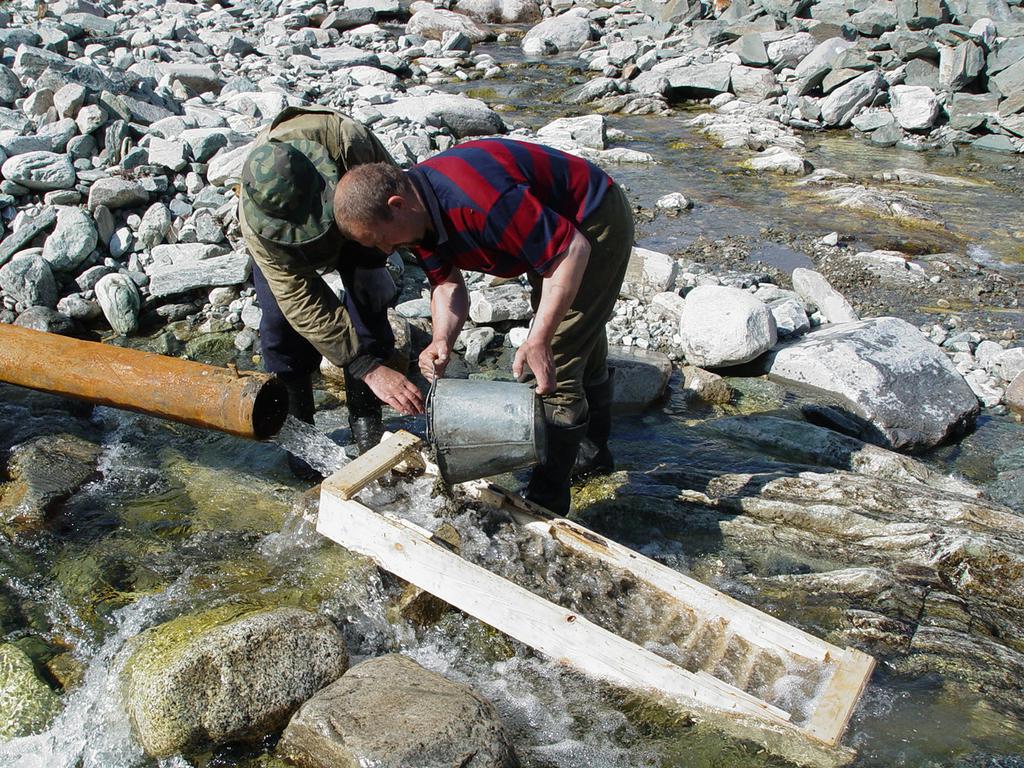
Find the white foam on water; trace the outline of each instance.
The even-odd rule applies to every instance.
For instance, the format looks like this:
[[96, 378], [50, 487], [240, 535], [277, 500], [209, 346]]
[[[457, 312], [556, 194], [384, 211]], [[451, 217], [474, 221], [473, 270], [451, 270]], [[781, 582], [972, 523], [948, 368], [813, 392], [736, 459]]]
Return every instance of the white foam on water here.
[[314, 425], [308, 424], [292, 416], [288, 416], [281, 429], [271, 440], [289, 453], [302, 459], [322, 474], [327, 477], [349, 461], [344, 449]]
[[183, 579], [162, 592], [147, 596], [113, 613], [112, 617], [115, 627], [98, 648], [79, 648], [77, 654], [90, 656], [82, 685], [64, 696], [64, 707], [45, 731], [31, 736], [15, 738], [0, 745], [0, 764], [8, 768], [134, 768], [148, 763], [141, 746], [133, 738], [127, 713], [122, 704], [122, 673], [129, 654], [124, 653], [126, 642], [151, 624], [155, 617], [184, 598]]

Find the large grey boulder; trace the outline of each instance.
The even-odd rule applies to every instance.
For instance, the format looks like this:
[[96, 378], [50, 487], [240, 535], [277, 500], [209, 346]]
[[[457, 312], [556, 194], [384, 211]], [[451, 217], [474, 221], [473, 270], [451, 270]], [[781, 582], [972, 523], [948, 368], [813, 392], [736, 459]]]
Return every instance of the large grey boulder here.
[[47, 237], [43, 247], [42, 255], [54, 271], [68, 273], [74, 271], [86, 260], [96, 247], [98, 242], [98, 234], [93, 218], [81, 208], [62, 208], [58, 213], [57, 224], [53, 232]]
[[408, 34], [417, 34], [427, 38], [440, 40], [446, 32], [453, 32], [465, 34], [473, 43], [481, 42], [487, 38], [489, 33], [472, 19], [466, 15], [438, 8], [421, 10], [414, 13], [407, 23], [406, 27]]
[[518, 765], [510, 738], [492, 705], [472, 690], [424, 668], [404, 655], [392, 654], [362, 662], [304, 704], [289, 723], [275, 752], [300, 768], [334, 768], [342, 766], [373, 766], [377, 768], [437, 768], [444, 765], [465, 768], [511, 768]]
[[135, 640], [125, 670], [126, 705], [135, 734], [149, 755], [159, 757], [205, 749], [231, 741], [258, 740], [282, 727], [299, 706], [324, 686], [341, 677], [348, 665], [348, 653], [341, 633], [328, 618], [293, 608], [246, 613], [236, 606], [227, 606], [197, 614], [186, 615], [146, 631]]
[[895, 85], [890, 91], [891, 109], [892, 113], [902, 128], [912, 131], [922, 131], [929, 130], [934, 124], [939, 113], [940, 108], [938, 100], [934, 92], [929, 88], [922, 86]]
[[57, 209], [52, 206], [47, 206], [33, 216], [25, 216], [19, 228], [6, 236], [0, 243], [0, 268], [13, 256], [26, 246], [38, 235], [54, 226], [57, 218]]
[[870, 71], [859, 76], [829, 94], [821, 104], [821, 118], [825, 124], [832, 126], [843, 127], [849, 124], [855, 115], [864, 107], [870, 104], [878, 93], [885, 88], [886, 82], [878, 71]]
[[46, 151], [34, 151], [17, 155], [6, 160], [0, 169], [4, 178], [34, 191], [47, 191], [72, 188], [76, 181], [75, 169], [69, 156]]
[[681, 350], [689, 363], [706, 368], [736, 365], [753, 360], [774, 346], [777, 340], [777, 329], [772, 315], [765, 304], [744, 290], [726, 286], [707, 285], [697, 287], [687, 294], [680, 322]]
[[834, 290], [825, 277], [816, 271], [804, 268], [795, 268], [792, 274], [792, 281], [794, 289], [805, 302], [817, 307], [824, 321], [830, 323], [845, 323], [857, 321], [859, 317], [846, 299], [838, 292]]
[[521, 47], [525, 54], [533, 56], [547, 54], [575, 52], [590, 39], [592, 33], [590, 20], [576, 13], [570, 12], [542, 21], [527, 32], [522, 41]]
[[0, 288], [10, 297], [27, 306], [36, 306], [55, 307], [57, 300], [57, 286], [50, 265], [37, 253], [31, 252], [16, 256], [0, 269]]
[[389, 104], [378, 105], [377, 109], [386, 116], [401, 116], [427, 126], [446, 127], [458, 138], [492, 135], [505, 132], [505, 125], [500, 115], [489, 107], [482, 101], [458, 95], [442, 94], [434, 94], [426, 96], [413, 96], [399, 99]]
[[664, 395], [672, 370], [672, 361], [668, 356], [660, 352], [632, 347], [610, 346], [608, 356], [608, 366], [615, 369], [615, 382], [613, 392], [613, 403], [616, 407], [633, 410], [645, 408], [656, 402]]
[[910, 324], [897, 318], [884, 317], [864, 321], [828, 326], [811, 332], [774, 352], [769, 363], [769, 376], [775, 380], [807, 386], [832, 394], [843, 402], [847, 411], [840, 420], [848, 432], [855, 426], [861, 439], [895, 450], [913, 451], [927, 449], [961, 434], [972, 425], [979, 410], [978, 399], [945, 354]]

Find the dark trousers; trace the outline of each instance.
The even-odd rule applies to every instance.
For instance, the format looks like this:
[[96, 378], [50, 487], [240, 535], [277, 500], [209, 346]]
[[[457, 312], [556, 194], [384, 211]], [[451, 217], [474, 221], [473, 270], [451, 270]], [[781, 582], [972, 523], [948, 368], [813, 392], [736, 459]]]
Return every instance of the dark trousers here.
[[[292, 327], [282, 312], [267, 282], [255, 262], [252, 268], [252, 278], [262, 314], [259, 330], [264, 370], [277, 374], [310, 374], [318, 370], [322, 357], [318, 350]], [[387, 309], [395, 293], [395, 286], [384, 269], [358, 270], [346, 284], [344, 302], [346, 310], [368, 352], [381, 359], [388, 359], [394, 351], [394, 337], [387, 315]]]

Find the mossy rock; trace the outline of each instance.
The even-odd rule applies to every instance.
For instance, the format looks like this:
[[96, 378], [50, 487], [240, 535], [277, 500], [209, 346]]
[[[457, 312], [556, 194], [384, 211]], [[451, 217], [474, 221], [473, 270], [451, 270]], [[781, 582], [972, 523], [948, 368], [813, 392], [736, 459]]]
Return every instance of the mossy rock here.
[[49, 687], [38, 678], [31, 659], [15, 645], [0, 645], [0, 740], [6, 740], [39, 732], [45, 728], [60, 708], [60, 699]]
[[185, 346], [185, 351], [187, 358], [212, 365], [224, 365], [235, 360], [240, 351], [234, 346], [235, 333], [231, 333], [211, 333], [198, 335], [188, 340]]
[[348, 655], [343, 636], [330, 620], [318, 615], [293, 608], [253, 611], [250, 606], [228, 605], [180, 617], [148, 630], [134, 640], [124, 674], [127, 707], [135, 734], [147, 753], [154, 757], [206, 751], [219, 745], [234, 742], [257, 742], [283, 728], [293, 712], [319, 689], [340, 677], [348, 667]]

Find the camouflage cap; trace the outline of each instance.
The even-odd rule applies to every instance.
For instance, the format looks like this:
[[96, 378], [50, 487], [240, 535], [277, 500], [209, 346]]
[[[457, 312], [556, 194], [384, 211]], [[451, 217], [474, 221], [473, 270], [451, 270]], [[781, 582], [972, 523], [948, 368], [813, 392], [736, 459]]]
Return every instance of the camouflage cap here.
[[337, 167], [322, 144], [306, 140], [280, 141], [272, 140], [254, 148], [247, 158], [242, 174], [241, 204], [245, 218], [252, 230], [266, 240], [283, 245], [300, 245], [316, 239], [328, 231], [333, 224], [332, 200], [334, 189], [340, 177]]

